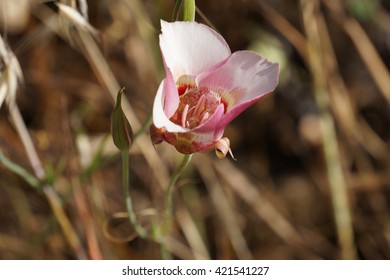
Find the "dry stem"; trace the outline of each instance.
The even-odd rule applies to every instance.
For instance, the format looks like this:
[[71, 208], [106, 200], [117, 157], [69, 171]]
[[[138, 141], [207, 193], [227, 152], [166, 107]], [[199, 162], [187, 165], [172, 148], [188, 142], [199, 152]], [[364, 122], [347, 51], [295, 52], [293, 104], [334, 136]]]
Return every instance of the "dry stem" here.
[[307, 35], [307, 39], [310, 69], [314, 79], [314, 89], [315, 99], [319, 110], [322, 135], [323, 150], [325, 158], [327, 173], [331, 194], [336, 225], [339, 242], [341, 249], [341, 257], [344, 259], [352, 259], [356, 258], [352, 224], [346, 184], [342, 168], [334, 122], [330, 111], [325, 78], [327, 74], [322, 65], [326, 65], [323, 50], [323, 42], [320, 35], [319, 20], [321, 16], [319, 8], [319, 2], [316, 0], [301, 0], [304, 26]]

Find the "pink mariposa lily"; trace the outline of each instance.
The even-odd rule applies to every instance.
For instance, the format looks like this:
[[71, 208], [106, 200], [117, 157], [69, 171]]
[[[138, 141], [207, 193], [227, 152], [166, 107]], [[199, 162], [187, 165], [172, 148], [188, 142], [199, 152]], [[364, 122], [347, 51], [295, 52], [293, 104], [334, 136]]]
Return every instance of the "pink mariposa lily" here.
[[160, 43], [166, 74], [166, 78], [161, 82], [154, 101], [153, 112], [153, 124], [150, 129], [153, 145], [165, 141], [171, 144], [180, 152], [184, 154], [191, 154], [197, 152], [206, 152], [215, 148], [219, 157], [224, 157], [230, 150], [230, 144], [228, 138], [222, 138], [225, 127], [244, 110], [262, 97], [274, 90], [278, 81], [279, 65], [268, 61], [256, 53], [249, 51], [239, 51], [232, 54], [225, 40], [216, 32], [205, 25], [194, 22], [178, 22], [170, 23], [162, 21], [162, 33], [160, 37]]

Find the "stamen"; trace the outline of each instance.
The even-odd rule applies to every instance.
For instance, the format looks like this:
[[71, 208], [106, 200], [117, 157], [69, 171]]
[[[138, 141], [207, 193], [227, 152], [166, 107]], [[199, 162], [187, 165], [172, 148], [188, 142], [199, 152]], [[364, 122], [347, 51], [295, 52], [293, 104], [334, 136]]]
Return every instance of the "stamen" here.
[[189, 106], [190, 105], [186, 104], [183, 111], [181, 121], [183, 127], [186, 127], [186, 121], [188, 112]]
[[[192, 111], [194, 111], [195, 107], [194, 105], [193, 107], [189, 108], [188, 113], [187, 111], [187, 116], [189, 116], [191, 115]], [[189, 118], [190, 118], [191, 117], [189, 117]]]
[[211, 115], [207, 112], [203, 112], [205, 113], [203, 114], [201, 119], [199, 123], [199, 125], [205, 122], [210, 116]]
[[199, 118], [205, 104], [206, 99], [205, 95], [202, 95], [199, 99], [195, 107], [194, 116], [197, 118]]

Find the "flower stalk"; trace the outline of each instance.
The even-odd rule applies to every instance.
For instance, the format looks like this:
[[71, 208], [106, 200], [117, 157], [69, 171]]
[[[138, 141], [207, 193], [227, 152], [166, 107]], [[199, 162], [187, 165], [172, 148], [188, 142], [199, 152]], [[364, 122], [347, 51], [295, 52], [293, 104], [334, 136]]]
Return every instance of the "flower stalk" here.
[[194, 21], [195, 19], [195, 9], [196, 11], [195, 4], [195, 0], [183, 0], [183, 21]]
[[196, 9], [195, 0], [177, 0], [175, 3], [173, 14], [173, 20], [179, 20], [180, 16], [182, 21], [194, 21], [195, 19], [195, 15]]
[[165, 225], [168, 230], [171, 228], [173, 215], [173, 193], [174, 187], [178, 179], [188, 165], [191, 160], [192, 156], [192, 154], [187, 154], [189, 155], [184, 155], [184, 156], [181, 162], [176, 169], [172, 175], [167, 188], [165, 196]]
[[129, 156], [128, 152], [132, 145], [134, 138], [132, 128], [123, 111], [121, 105], [121, 100], [124, 89], [123, 87], [118, 93], [115, 107], [111, 118], [111, 122], [112, 138], [115, 145], [121, 152], [122, 164], [122, 183], [124, 190], [125, 202], [126, 208], [130, 222], [136, 232], [140, 237], [144, 238], [148, 235], [145, 230], [138, 222], [134, 210], [132, 202], [131, 195], [129, 187]]
[[133, 206], [130, 192], [129, 179], [129, 157], [128, 152], [121, 152], [122, 162], [122, 180], [124, 191], [126, 208], [130, 222], [136, 232], [141, 238], [146, 238], [147, 234], [146, 230], [138, 223], [134, 210]]

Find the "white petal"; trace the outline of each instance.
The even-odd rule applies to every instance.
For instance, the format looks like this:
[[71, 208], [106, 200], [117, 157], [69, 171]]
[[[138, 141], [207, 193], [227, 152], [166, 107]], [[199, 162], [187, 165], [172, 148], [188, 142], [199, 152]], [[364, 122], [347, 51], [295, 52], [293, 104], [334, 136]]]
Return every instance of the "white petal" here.
[[166, 63], [169, 68], [172, 72], [175, 82], [181, 75], [189, 75], [194, 76], [222, 61], [228, 57], [231, 53], [229, 48], [223, 37], [213, 30], [205, 25], [194, 22], [179, 22], [169, 23], [161, 20], [162, 32], [160, 36], [160, 47]]

